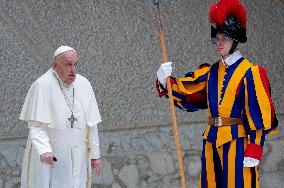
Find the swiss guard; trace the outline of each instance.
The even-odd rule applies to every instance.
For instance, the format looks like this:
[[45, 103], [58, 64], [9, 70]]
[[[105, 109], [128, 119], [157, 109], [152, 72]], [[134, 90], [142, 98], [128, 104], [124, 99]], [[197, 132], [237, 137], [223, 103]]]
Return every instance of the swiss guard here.
[[[261, 66], [251, 63], [247, 58], [243, 57], [238, 47], [238, 44], [247, 42], [246, 31], [246, 11], [239, 0], [220, 0], [220, 2], [212, 5], [209, 11], [211, 26], [211, 37], [215, 44], [217, 52], [221, 57], [214, 65], [204, 64], [200, 65], [198, 69], [193, 72], [187, 73], [184, 78], [178, 78], [170, 77], [175, 106], [184, 111], [191, 112], [203, 109], [208, 109], [208, 125], [203, 134], [203, 148], [201, 156], [201, 171], [199, 187], [204, 188], [225, 188], [229, 187], [242, 188], [252, 188], [259, 187], [258, 164], [262, 158], [265, 139], [266, 135], [271, 135], [278, 132], [278, 122], [275, 113], [275, 109], [271, 97], [270, 85], [268, 79], [265, 69]], [[170, 61], [161, 65], [157, 72], [157, 89], [160, 97], [167, 96], [166, 78], [171, 75], [172, 69]]]

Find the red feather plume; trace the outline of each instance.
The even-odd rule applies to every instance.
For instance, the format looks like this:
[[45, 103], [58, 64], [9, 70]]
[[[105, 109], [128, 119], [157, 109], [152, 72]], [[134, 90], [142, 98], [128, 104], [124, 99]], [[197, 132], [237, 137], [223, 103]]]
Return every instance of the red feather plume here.
[[209, 12], [210, 18], [210, 22], [217, 25], [223, 25], [225, 21], [228, 16], [236, 17], [241, 25], [242, 28], [246, 28], [246, 24], [247, 20], [246, 11], [242, 4], [241, 4], [239, 0], [220, 0], [220, 2], [213, 4], [210, 8]]

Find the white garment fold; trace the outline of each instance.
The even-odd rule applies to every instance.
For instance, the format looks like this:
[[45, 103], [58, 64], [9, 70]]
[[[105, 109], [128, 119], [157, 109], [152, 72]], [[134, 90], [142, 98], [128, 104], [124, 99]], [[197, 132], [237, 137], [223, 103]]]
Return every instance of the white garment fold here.
[[95, 125], [90, 128], [89, 140], [90, 152], [90, 158], [92, 159], [96, 159], [100, 158], [100, 154], [99, 141], [99, 137], [98, 132], [97, 125]]
[[30, 134], [31, 141], [33, 145], [37, 151], [39, 155], [43, 154], [47, 152], [52, 152], [52, 150], [49, 142], [49, 138], [46, 132], [46, 130], [47, 124], [35, 121], [29, 121], [28, 124], [28, 126], [30, 130], [29, 134]]

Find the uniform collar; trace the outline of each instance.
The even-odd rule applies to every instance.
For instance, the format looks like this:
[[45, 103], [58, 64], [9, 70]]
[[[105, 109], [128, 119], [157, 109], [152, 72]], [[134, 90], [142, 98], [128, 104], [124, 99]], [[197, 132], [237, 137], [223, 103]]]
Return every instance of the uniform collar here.
[[233, 65], [236, 61], [242, 57], [242, 56], [239, 50], [236, 51], [225, 59], [224, 60], [221, 56], [222, 62], [224, 64], [226, 65], [224, 66], [229, 66]]

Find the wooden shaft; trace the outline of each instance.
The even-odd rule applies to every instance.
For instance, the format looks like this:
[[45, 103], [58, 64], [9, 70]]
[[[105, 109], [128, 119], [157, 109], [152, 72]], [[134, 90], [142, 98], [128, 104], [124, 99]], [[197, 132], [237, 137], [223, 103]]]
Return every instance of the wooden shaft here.
[[160, 27], [160, 44], [162, 59], [162, 63], [166, 63], [167, 61], [167, 55], [166, 46], [164, 38], [164, 34], [163, 29], [164, 28]]
[[[181, 146], [180, 142], [179, 131], [177, 125], [176, 113], [174, 105], [174, 101], [172, 93], [172, 90], [170, 82], [170, 77], [168, 77], [167, 80], [167, 85], [168, 93], [170, 104], [170, 108], [172, 116], [172, 127], [175, 140], [177, 153], [178, 157], [178, 163], [179, 171], [181, 178], [182, 188], [186, 188], [186, 180], [183, 162], [182, 155]], [[166, 63], [167, 61], [167, 57], [166, 46], [164, 38], [164, 34], [163, 29], [164, 28], [160, 27], [160, 45], [162, 57], [162, 63]]]

